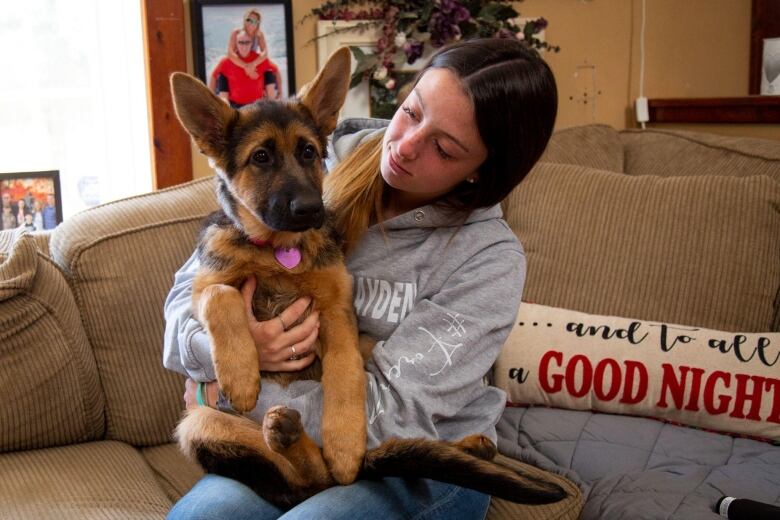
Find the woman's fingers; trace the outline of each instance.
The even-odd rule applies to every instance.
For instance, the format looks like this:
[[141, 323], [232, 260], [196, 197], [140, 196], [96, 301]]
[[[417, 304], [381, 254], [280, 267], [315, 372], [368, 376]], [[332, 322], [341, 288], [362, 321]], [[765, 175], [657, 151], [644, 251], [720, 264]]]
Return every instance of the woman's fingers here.
[[256, 321], [252, 308], [256, 283], [255, 277], [251, 276], [242, 284], [241, 291], [249, 321], [250, 332], [255, 342], [259, 357], [261, 370], [270, 371], [295, 371], [307, 366], [312, 362], [313, 358], [310, 354], [317, 339], [319, 328], [319, 312], [313, 311], [299, 324], [294, 325], [306, 312], [312, 301], [310, 297], [303, 297], [296, 300], [277, 316], [266, 321]]
[[301, 341], [308, 336], [311, 332], [319, 327], [319, 312], [314, 311], [301, 323], [290, 328], [280, 337], [280, 340], [283, 344], [290, 345]]
[[[279, 362], [261, 363], [261, 370], [273, 372], [289, 372], [302, 370], [311, 364], [315, 358], [315, 351], [311, 351], [298, 359], [285, 359]], [[289, 346], [287, 351], [290, 351]]]
[[316, 314], [312, 314], [302, 323], [279, 337], [278, 341], [268, 347], [265, 358], [272, 362], [277, 363], [283, 362], [293, 357], [300, 357], [306, 355], [311, 352], [319, 334], [318, 317]]
[[280, 324], [283, 324], [285, 330], [290, 329], [292, 325], [299, 320], [311, 303], [311, 297], [301, 297], [294, 302], [280, 313], [278, 317], [280, 318]]
[[296, 350], [296, 355], [299, 357], [306, 356], [311, 353], [315, 353], [315, 347], [319, 334], [319, 328], [317, 327], [305, 338], [294, 346]]
[[197, 382], [189, 378], [185, 379], [185, 391], [183, 397], [185, 403], [185, 407], [189, 409], [197, 406], [197, 399], [196, 395], [197, 389]]

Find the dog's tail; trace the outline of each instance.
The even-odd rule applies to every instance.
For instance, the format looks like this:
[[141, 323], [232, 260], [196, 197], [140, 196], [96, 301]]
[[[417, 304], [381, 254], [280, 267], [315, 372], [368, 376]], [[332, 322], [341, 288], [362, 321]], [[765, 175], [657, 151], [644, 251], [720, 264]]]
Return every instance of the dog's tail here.
[[558, 485], [483, 459], [466, 452], [452, 444], [443, 442], [417, 439], [393, 439], [366, 453], [363, 466], [359, 474], [359, 478], [374, 479], [391, 476], [428, 478], [468, 488], [514, 502], [528, 504], [547, 504], [557, 502], [567, 497], [566, 491]]

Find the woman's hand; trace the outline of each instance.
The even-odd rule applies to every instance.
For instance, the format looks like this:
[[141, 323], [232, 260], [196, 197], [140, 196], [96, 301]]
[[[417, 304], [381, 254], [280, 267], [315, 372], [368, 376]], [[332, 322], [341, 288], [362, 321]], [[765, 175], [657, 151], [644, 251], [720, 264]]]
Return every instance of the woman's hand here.
[[252, 305], [256, 284], [255, 276], [250, 276], [241, 287], [241, 292], [244, 300], [250, 331], [256, 345], [260, 362], [260, 369], [264, 371], [286, 372], [302, 370], [314, 361], [314, 347], [319, 331], [319, 312], [315, 310], [301, 323], [286, 330], [289, 325], [296, 322], [304, 313], [311, 302], [310, 298], [306, 297], [300, 298], [288, 307], [277, 317], [267, 321], [257, 321], [254, 316]]

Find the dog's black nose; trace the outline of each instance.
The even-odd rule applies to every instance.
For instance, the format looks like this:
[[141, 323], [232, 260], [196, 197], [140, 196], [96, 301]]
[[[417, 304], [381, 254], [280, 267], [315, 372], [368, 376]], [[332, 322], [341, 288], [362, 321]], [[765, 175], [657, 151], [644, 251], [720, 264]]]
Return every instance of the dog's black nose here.
[[321, 226], [324, 215], [324, 209], [321, 197], [313, 198], [295, 197], [290, 202], [290, 213], [293, 219], [297, 221], [302, 221], [309, 222], [312, 227], [317, 227]]

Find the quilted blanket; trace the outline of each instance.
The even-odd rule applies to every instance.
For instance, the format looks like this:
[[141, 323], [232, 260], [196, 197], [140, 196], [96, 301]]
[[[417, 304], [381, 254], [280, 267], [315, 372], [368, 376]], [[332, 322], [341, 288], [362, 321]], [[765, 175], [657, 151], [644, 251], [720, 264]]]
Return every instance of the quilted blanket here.
[[504, 454], [566, 476], [580, 486], [586, 501], [581, 518], [587, 520], [663, 519], [668, 520], [714, 520], [721, 518], [713, 511], [717, 500], [724, 495], [751, 499], [780, 506], [780, 447], [766, 442], [729, 436], [644, 418], [579, 411], [533, 407], [529, 408], [507, 408], [498, 425], [499, 449]]

